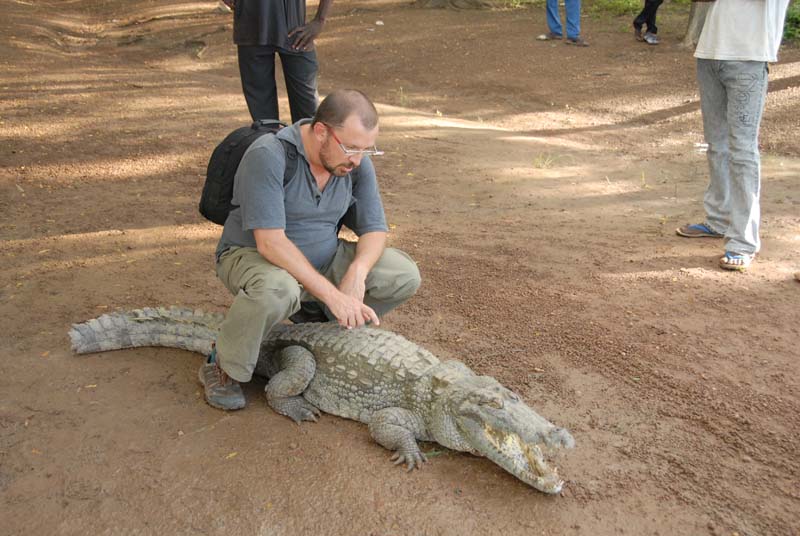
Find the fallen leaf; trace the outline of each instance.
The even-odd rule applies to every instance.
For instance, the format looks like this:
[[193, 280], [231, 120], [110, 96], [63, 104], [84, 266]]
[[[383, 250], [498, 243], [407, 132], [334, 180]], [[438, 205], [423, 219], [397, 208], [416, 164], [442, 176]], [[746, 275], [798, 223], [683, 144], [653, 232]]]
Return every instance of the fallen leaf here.
[[84, 388], [89, 389], [96, 388], [97, 386], [97, 384], [87, 384], [89, 385], [85, 385]]
[[48, 357], [50, 353], [50, 351], [46, 351], [40, 354], [40, 356], [44, 358]]
[[226, 459], [231, 459], [237, 456], [238, 454], [238, 452], [232, 452], [226, 456]]
[[45, 249], [37, 252], [39, 253], [37, 254], [44, 254], [50, 251], [49, 249]]
[[41, 454], [41, 451], [35, 448], [32, 448], [31, 451], [32, 454], [37, 455]]

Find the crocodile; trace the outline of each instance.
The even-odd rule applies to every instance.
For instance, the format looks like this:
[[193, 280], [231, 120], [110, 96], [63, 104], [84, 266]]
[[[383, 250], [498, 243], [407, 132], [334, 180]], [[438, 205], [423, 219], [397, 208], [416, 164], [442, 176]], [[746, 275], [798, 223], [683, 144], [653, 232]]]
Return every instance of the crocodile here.
[[[299, 422], [316, 420], [321, 411], [367, 424], [371, 436], [377, 443], [394, 452], [391, 460], [411, 470], [428, 460], [416, 441], [435, 442], [449, 449], [486, 457], [523, 482], [545, 493], [560, 493], [563, 483], [552, 460], [564, 449], [574, 447], [574, 440], [568, 431], [553, 424], [534, 411], [516, 394], [491, 377], [478, 375], [458, 360], [441, 361], [427, 350], [391, 331], [369, 327], [343, 329], [336, 322], [277, 325], [263, 341], [255, 373], [269, 378], [265, 390], [268, 404], [277, 412]], [[158, 307], [111, 313], [73, 326], [69, 333], [74, 352], [85, 353], [148, 346], [173, 347], [209, 355], [224, 315], [191, 309]]]

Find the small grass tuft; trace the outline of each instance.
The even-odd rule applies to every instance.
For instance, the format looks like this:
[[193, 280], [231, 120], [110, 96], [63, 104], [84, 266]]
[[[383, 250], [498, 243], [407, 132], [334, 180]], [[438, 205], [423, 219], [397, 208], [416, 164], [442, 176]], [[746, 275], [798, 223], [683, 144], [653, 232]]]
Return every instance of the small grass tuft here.
[[637, 15], [641, 10], [643, 6], [643, 0], [594, 0], [591, 5], [590, 11], [595, 14], [610, 14], [615, 16], [630, 15]]
[[537, 169], [548, 169], [552, 167], [555, 163], [556, 158], [549, 154], [544, 153], [537, 155], [533, 162], [533, 167]]

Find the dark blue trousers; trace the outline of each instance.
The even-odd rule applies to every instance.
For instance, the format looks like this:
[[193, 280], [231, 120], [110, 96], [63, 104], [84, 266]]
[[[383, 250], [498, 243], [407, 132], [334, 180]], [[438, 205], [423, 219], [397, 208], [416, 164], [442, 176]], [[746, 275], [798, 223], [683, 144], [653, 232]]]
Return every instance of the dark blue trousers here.
[[317, 84], [318, 61], [315, 51], [289, 51], [269, 45], [238, 45], [238, 61], [243, 91], [252, 120], [267, 119], [279, 119], [278, 98], [275, 77], [275, 53], [279, 55], [283, 71], [291, 113], [292, 123], [304, 118], [312, 117], [316, 111], [318, 99]]
[[659, 7], [662, 4], [663, 0], [645, 0], [645, 4], [643, 10], [636, 18], [633, 23], [636, 28], [642, 28], [646, 23], [648, 32], [655, 34], [658, 32], [656, 24], [656, 14]]

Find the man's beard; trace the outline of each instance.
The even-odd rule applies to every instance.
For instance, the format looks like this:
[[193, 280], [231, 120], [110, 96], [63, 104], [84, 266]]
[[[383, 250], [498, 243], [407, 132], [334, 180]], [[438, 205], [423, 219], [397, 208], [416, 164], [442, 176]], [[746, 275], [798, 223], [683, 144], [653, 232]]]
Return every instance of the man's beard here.
[[334, 175], [341, 176], [350, 171], [345, 171], [345, 173], [336, 173], [337, 168], [342, 168], [345, 170], [355, 167], [350, 161], [334, 165], [329, 162], [325, 155], [328, 151], [331, 144], [330, 137], [321, 145], [320, 156], [320, 161], [325, 170]]

